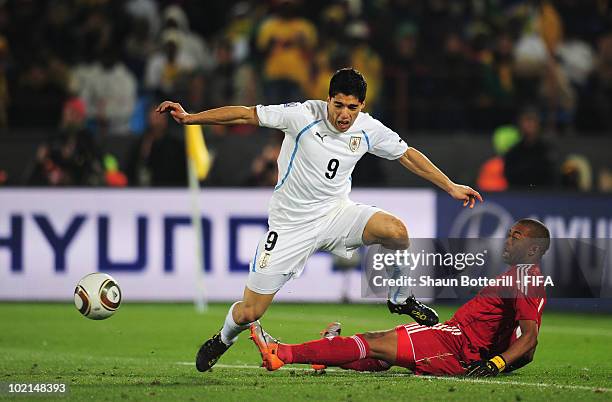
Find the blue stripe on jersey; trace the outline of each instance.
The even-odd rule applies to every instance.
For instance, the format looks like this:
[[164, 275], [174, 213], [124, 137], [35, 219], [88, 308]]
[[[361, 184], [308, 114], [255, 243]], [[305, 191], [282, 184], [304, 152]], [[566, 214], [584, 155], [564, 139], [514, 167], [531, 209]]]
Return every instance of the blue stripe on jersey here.
[[300, 137], [308, 130], [315, 125], [322, 121], [322, 119], [313, 122], [309, 124], [300, 131], [297, 136], [294, 148], [288, 166], [288, 168], [280, 183], [275, 187], [275, 191], [279, 189], [283, 185], [287, 178], [291, 170], [294, 159], [297, 152]]
[[256, 272], [255, 267], [256, 269], [256, 262], [258, 253], [258, 249], [259, 245], [258, 243], [256, 250], [252, 265], [252, 269], [251, 270], [252, 272]]
[[368, 148], [368, 152], [370, 149], [370, 143], [369, 138], [365, 131], [363, 129], [362, 132], [364, 134]]

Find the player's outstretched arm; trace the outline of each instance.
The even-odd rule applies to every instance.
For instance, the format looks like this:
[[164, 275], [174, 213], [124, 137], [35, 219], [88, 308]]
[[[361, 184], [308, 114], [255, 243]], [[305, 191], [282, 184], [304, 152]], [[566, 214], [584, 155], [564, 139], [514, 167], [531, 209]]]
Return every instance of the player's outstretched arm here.
[[487, 360], [476, 361], [469, 366], [466, 371], [466, 376], [483, 377], [496, 376], [508, 366], [512, 367], [513, 364], [518, 363], [527, 356], [533, 357], [533, 353], [537, 344], [538, 327], [536, 322], [531, 320], [519, 320], [519, 324], [522, 334], [506, 351]]
[[170, 101], [164, 101], [155, 109], [159, 113], [169, 112], [176, 122], [180, 124], [193, 124], [216, 125], [238, 125], [243, 124], [258, 125], [259, 123], [255, 107], [237, 106], [227, 106], [219, 108], [207, 110], [192, 114], [186, 112], [182, 106], [178, 103]]
[[398, 160], [404, 167], [421, 177], [433, 183], [448, 193], [454, 198], [463, 201], [463, 206], [468, 206], [473, 209], [476, 200], [483, 202], [482, 196], [475, 190], [468, 186], [457, 184], [453, 182], [436, 166], [423, 154], [411, 146]]
[[536, 347], [534, 347], [534, 348], [516, 360], [511, 364], [508, 364], [506, 367], [505, 372], [510, 372], [521, 368], [532, 362], [535, 354]]

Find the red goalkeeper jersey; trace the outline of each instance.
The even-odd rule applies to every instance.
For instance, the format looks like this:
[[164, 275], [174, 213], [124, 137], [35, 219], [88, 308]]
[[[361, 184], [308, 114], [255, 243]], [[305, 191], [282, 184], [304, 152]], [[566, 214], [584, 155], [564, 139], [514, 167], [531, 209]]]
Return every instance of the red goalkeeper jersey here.
[[543, 279], [539, 266], [530, 264], [521, 264], [512, 267], [503, 274], [497, 277], [497, 281], [494, 286], [486, 286], [471, 300], [458, 309], [449, 322], [454, 325], [458, 325], [469, 343], [473, 353], [477, 353], [481, 356], [502, 353], [520, 335], [519, 320], [531, 320], [536, 321], [539, 329], [541, 324], [542, 314], [546, 299]]

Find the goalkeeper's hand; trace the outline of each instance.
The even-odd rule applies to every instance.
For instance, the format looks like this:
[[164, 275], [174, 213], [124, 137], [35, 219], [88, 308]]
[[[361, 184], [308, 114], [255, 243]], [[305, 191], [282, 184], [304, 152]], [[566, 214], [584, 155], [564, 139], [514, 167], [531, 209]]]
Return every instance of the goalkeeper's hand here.
[[482, 360], [476, 361], [470, 364], [466, 370], [465, 376], [478, 377], [490, 377], [495, 376], [505, 369], [506, 365], [505, 359], [501, 355], [497, 355], [488, 360]]

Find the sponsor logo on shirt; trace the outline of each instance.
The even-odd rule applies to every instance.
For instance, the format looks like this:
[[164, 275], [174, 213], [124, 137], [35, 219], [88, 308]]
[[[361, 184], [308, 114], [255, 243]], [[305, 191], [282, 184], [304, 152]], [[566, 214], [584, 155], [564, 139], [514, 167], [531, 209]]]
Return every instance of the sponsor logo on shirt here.
[[285, 109], [287, 107], [294, 107], [299, 105], [301, 103], [297, 102], [291, 102], [289, 103], [285, 103], [284, 105]]

